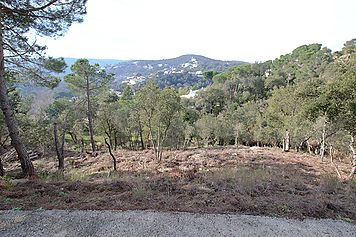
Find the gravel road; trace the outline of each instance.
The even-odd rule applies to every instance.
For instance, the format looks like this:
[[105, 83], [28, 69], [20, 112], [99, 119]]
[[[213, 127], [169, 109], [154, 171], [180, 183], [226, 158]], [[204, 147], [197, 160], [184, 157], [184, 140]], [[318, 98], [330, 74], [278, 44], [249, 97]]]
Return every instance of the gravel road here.
[[341, 221], [337, 221], [328, 219], [318, 220], [308, 219], [303, 221], [291, 219], [277, 218], [243, 215], [203, 214], [177, 213], [167, 213], [148, 211], [81, 211], [77, 210], [67, 211], [56, 211], [52, 210], [40, 211], [0, 211], [0, 237], [37, 236], [56, 236], [58, 237], [71, 236], [81, 237], [96, 236], [192, 236], [196, 237], [201, 236], [281, 236], [285, 237], [292, 236], [335, 236], [339, 237], [344, 236], [356, 237], [356, 225]]

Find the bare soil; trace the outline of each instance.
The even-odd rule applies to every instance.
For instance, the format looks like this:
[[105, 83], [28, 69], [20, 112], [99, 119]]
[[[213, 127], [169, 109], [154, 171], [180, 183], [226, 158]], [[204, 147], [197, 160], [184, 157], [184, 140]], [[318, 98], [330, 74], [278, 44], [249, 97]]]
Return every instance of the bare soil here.
[[[132, 151], [120, 150], [116, 152], [118, 163], [118, 172], [112, 172], [112, 160], [107, 153], [95, 158], [89, 157], [81, 159], [74, 156], [66, 158], [66, 170], [63, 174], [56, 172], [57, 162], [52, 158], [42, 158], [34, 162], [40, 178], [31, 181], [6, 178], [0, 180], [0, 210], [17, 209], [27, 210], [50, 209], [115, 210], [137, 210], [180, 211], [196, 213], [236, 213], [297, 218], [333, 218], [356, 223], [356, 181], [338, 180], [334, 167], [327, 161], [321, 162], [319, 157], [295, 152], [286, 153], [273, 148], [223, 147], [220, 148], [211, 148], [168, 151], [164, 153], [164, 158], [161, 162], [155, 161], [152, 151]], [[3, 162], [7, 171], [11, 175], [19, 171], [18, 163]], [[336, 160], [343, 177], [347, 176], [349, 169], [348, 163]]]

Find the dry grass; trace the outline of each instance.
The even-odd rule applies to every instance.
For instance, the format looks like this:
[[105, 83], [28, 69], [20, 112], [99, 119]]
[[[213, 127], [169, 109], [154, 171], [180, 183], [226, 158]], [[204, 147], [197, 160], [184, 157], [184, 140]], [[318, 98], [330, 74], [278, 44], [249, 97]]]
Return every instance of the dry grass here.
[[[166, 151], [164, 160], [160, 163], [154, 160], [152, 151], [125, 151], [121, 150], [116, 153], [118, 160], [118, 172], [112, 172], [111, 158], [106, 154], [96, 158], [81, 159], [72, 157], [66, 159], [66, 171], [62, 173], [56, 172], [56, 160], [44, 159], [34, 162], [42, 179], [26, 183], [9, 181], [12, 185], [6, 185], [5, 181], [0, 181], [0, 209], [10, 209], [14, 208], [33, 209], [43, 208], [48, 209], [151, 209], [167, 211], [179, 211], [221, 213], [241, 213], [304, 218], [305, 217], [323, 217], [356, 219], [356, 181], [352, 182], [341, 181], [336, 178], [333, 167], [327, 163], [321, 163], [318, 157], [290, 152], [284, 153], [276, 149], [257, 149], [224, 147], [211, 149], [196, 149], [181, 151]], [[348, 164], [337, 163], [343, 176], [348, 173]], [[17, 164], [7, 165], [7, 170], [18, 170]]]

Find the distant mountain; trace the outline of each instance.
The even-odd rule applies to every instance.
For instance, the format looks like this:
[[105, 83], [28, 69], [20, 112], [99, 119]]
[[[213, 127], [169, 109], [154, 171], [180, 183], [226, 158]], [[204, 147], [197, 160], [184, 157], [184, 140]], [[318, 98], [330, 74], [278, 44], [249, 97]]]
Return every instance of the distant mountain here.
[[168, 86], [179, 87], [192, 86], [197, 88], [206, 86], [208, 82], [203, 79], [203, 72], [209, 70], [213, 70], [221, 72], [232, 66], [237, 65], [244, 64], [247, 62], [237, 61], [224, 61], [211, 59], [200, 55], [184, 55], [176, 58], [157, 60], [137, 60], [125, 61], [105, 66], [107, 72], [115, 74], [116, 79], [116, 83], [120, 84], [122, 83], [132, 85], [139, 84], [148, 79], [155, 79], [161, 87]]
[[[116, 81], [112, 85], [112, 89], [121, 89], [123, 84], [128, 84], [132, 86], [136, 86], [143, 83], [148, 79], [155, 79], [160, 87], [171, 86], [178, 88], [190, 86], [196, 89], [207, 86], [210, 82], [203, 78], [203, 72], [208, 70], [223, 71], [229, 67], [236, 65], [245, 64], [245, 62], [239, 61], [224, 61], [211, 59], [200, 55], [184, 55], [176, 58], [157, 60], [133, 60], [127, 61], [111, 59], [88, 59], [91, 64], [97, 63], [109, 73], [114, 73]], [[52, 90], [45, 88], [32, 85], [22, 85], [18, 87], [24, 94], [33, 94], [36, 98], [39, 94], [52, 92], [53, 97], [71, 97], [72, 95], [66, 87], [66, 84], [63, 79], [56, 88]], [[63, 58], [67, 64], [66, 71], [58, 76], [62, 77], [71, 72], [70, 67], [78, 59], [74, 58]]]
[[[64, 72], [59, 75], [62, 79], [62, 80], [59, 84], [54, 90], [55, 93], [65, 94], [69, 91], [66, 88], [66, 87], [65, 83], [63, 79], [65, 75], [71, 73], [70, 67], [79, 59], [76, 58], [64, 58], [65, 63], [66, 61], [67, 67]], [[88, 59], [90, 64], [98, 64], [103, 68], [104, 68], [110, 65], [119, 63], [124, 62], [123, 60], [107, 59]]]
[[[71, 73], [70, 67], [79, 59], [76, 58], [64, 58], [65, 63], [66, 61], [67, 67], [64, 72], [56, 75], [57, 76], [58, 76], [62, 79], [58, 86], [52, 90], [42, 87], [31, 84], [20, 85], [17, 87], [23, 94], [28, 95], [33, 94], [31, 95], [36, 95], [50, 92], [54, 93], [55, 97], [59, 96], [60, 97], [71, 97], [72, 95], [66, 87], [66, 84], [63, 79], [65, 75]], [[102, 67], [104, 68], [109, 65], [118, 63], [123, 62], [123, 60], [107, 59], [88, 59], [91, 65], [92, 64], [98, 64]]]

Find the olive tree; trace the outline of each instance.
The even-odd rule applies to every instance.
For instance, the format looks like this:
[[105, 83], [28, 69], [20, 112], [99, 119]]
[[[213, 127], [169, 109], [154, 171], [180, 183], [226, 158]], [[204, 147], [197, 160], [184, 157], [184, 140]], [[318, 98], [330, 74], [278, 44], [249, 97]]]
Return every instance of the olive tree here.
[[141, 115], [140, 118], [147, 129], [150, 137], [151, 143], [153, 147], [156, 159], [160, 161], [162, 158], [162, 146], [164, 143], [166, 141], [169, 129], [172, 125], [174, 118], [180, 110], [180, 98], [175, 90], [171, 88], [167, 88], [162, 90], [155, 84], [153, 82], [149, 82], [149, 83], [139, 90], [135, 96], [135, 104], [137, 109]]

